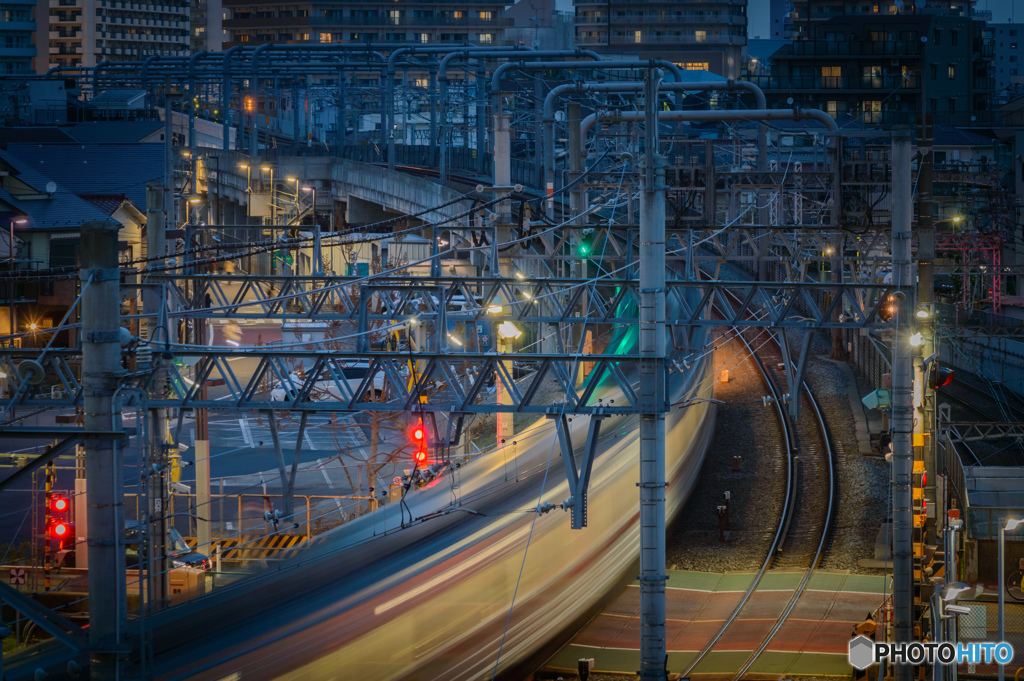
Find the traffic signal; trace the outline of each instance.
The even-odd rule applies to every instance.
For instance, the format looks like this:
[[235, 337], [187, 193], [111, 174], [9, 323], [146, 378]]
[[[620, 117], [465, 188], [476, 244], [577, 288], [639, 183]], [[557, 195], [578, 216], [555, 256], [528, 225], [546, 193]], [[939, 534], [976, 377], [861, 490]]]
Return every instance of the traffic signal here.
[[245, 104], [245, 110], [248, 112], [252, 112], [254, 108], [253, 98], [247, 95], [244, 100]]
[[410, 431], [410, 438], [413, 450], [413, 459], [417, 466], [427, 463], [428, 453], [428, 447], [426, 435], [426, 429], [422, 419], [418, 419], [413, 425]]
[[577, 253], [579, 257], [586, 259], [593, 251], [594, 234], [593, 229], [585, 229], [581, 231], [580, 241], [577, 246]]
[[954, 379], [954, 372], [952, 369], [935, 365], [937, 366], [933, 367], [929, 377], [929, 385], [933, 390], [941, 387], [945, 387], [951, 384]]
[[49, 514], [47, 531], [50, 538], [58, 542], [58, 548], [66, 540], [73, 536], [73, 526], [69, 519], [71, 503], [68, 497], [59, 493], [48, 493], [47, 503]]
[[884, 322], [889, 322], [895, 315], [898, 309], [898, 302], [895, 295], [889, 295], [883, 303], [879, 310], [879, 318]]
[[69, 499], [61, 494], [52, 494], [50, 500], [50, 507], [51, 513], [57, 516], [68, 512], [70, 505]]

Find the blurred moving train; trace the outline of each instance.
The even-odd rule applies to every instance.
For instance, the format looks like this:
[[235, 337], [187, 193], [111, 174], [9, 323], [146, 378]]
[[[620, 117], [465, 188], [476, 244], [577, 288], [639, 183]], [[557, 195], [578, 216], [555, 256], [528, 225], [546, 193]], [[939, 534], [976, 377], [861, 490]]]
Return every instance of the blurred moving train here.
[[[170, 681], [266, 680], [329, 681], [402, 679], [471, 680], [523, 677], [558, 648], [605, 600], [612, 589], [635, 574], [639, 547], [639, 437], [637, 416], [619, 416], [604, 420], [590, 488], [588, 527], [572, 531], [566, 512], [536, 513], [543, 502], [559, 503], [570, 496], [553, 421], [542, 419], [515, 436], [515, 441], [446, 474], [427, 487], [412, 488], [401, 503], [391, 503], [315, 538], [299, 556], [207, 595], [152, 616], [152, 655], [129, 662], [128, 675]], [[686, 407], [674, 407], [666, 417], [667, 515], [670, 520], [682, 506], [696, 480], [713, 427], [714, 405], [700, 400]], [[668, 377], [671, 404], [710, 396], [711, 360], [705, 356]], [[51, 678], [64, 675], [58, 659], [38, 653], [35, 661], [12, 659], [5, 665], [6, 678], [29, 681], [35, 668], [45, 667]], [[633, 325], [615, 332], [608, 353], [635, 354], [637, 330]], [[585, 443], [589, 416], [575, 416], [570, 422], [573, 443]], [[598, 397], [614, 399], [620, 388], [609, 384]]]

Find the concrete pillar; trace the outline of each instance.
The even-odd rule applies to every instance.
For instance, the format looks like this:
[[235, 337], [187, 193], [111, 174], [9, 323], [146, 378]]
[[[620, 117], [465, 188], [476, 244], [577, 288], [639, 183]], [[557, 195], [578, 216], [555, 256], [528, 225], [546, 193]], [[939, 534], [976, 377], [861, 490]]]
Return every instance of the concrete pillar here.
[[[913, 638], [914, 607], [912, 472], [913, 397], [912, 392], [913, 350], [909, 343], [914, 281], [910, 256], [911, 250], [912, 199], [910, 137], [906, 131], [896, 131], [893, 135], [892, 164], [892, 189], [893, 201], [891, 238], [894, 282], [899, 288], [893, 368], [892, 451], [893, 577], [895, 636], [897, 642], [909, 643]], [[896, 681], [910, 681], [914, 670], [908, 664], [897, 666]]]
[[118, 223], [94, 220], [81, 227], [81, 279], [92, 281], [82, 294], [82, 374], [85, 432], [94, 436], [85, 438], [85, 462], [88, 496], [87, 522], [89, 530], [87, 546], [89, 569], [89, 640], [91, 652], [90, 676], [93, 681], [112, 681], [118, 677], [118, 651], [123, 647], [127, 620], [124, 541], [123, 474], [124, 463], [121, 443], [108, 434], [121, 428], [121, 413], [115, 410], [113, 396], [123, 372], [121, 367]]

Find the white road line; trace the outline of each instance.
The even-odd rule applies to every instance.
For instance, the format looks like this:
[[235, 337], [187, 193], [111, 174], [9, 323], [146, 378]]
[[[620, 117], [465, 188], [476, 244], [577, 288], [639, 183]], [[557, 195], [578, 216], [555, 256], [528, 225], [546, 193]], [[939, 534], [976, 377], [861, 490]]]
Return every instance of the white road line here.
[[[334, 490], [334, 486], [326, 470], [321, 467], [320, 470], [325, 480], [327, 487]], [[317, 463], [318, 466], [322, 466], [322, 459], [318, 458]]]
[[248, 426], [247, 417], [238, 419], [241, 429], [243, 438], [247, 445], [252, 449], [256, 448], [249, 425]]
[[308, 430], [303, 430], [304, 439], [307, 444], [309, 448], [315, 451], [318, 449], [314, 444], [311, 438]]

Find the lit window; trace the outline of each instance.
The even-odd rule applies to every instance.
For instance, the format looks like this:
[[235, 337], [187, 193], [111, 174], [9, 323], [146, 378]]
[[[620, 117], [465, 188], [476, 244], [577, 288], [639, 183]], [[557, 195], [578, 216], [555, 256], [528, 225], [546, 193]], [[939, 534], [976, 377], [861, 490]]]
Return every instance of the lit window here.
[[707, 32], [702, 30], [697, 30], [699, 31], [695, 31], [695, 42], [705, 42], [707, 38]]
[[453, 18], [457, 19], [461, 19], [464, 18], [464, 12], [462, 11], [453, 11], [452, 14], [453, 14]]
[[426, 33], [421, 33], [420, 35], [419, 33], [420, 42], [424, 44], [429, 43], [430, 41], [430, 34]]
[[492, 11], [479, 11], [479, 17], [481, 20], [490, 21], [492, 18]]
[[493, 34], [486, 33], [488, 34], [478, 34], [478, 39], [481, 44], [491, 44], [493, 40]]
[[332, 37], [331, 33], [327, 32], [323, 32], [319, 34], [319, 39], [321, 43], [332, 43]]
[[390, 23], [397, 25], [400, 23], [401, 17], [401, 11], [397, 10], [390, 10], [389, 15]]
[[415, 81], [415, 87], [420, 88], [425, 88], [429, 87], [429, 80], [425, 78], [416, 78]]
[[642, 31], [638, 30], [634, 31], [634, 42], [637, 43], [641, 43], [642, 41]]
[[949, 65], [948, 68], [948, 78], [951, 80], [955, 79], [956, 75], [955, 70], [955, 66], [953, 65]]

